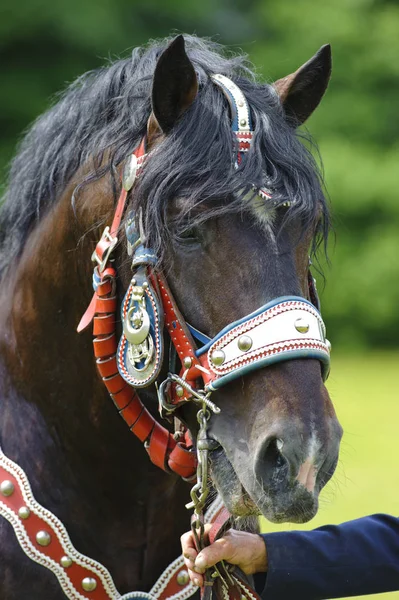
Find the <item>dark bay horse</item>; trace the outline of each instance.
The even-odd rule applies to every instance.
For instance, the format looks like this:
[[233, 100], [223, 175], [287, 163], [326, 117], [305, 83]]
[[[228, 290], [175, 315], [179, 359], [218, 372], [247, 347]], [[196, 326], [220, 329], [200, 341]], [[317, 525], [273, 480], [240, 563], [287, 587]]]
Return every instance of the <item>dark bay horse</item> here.
[[[226, 55], [220, 47], [191, 36], [180, 37], [133, 50], [132, 57], [81, 77], [28, 132], [13, 163], [0, 219], [1, 321], [0, 372], [0, 445], [6, 455], [26, 471], [36, 500], [62, 520], [76, 548], [109, 568], [119, 591], [148, 590], [165, 566], [179, 554], [179, 536], [188, 528], [189, 516], [183, 505], [188, 501], [189, 483], [150, 464], [142, 444], [134, 437], [119, 416], [96, 372], [90, 331], [78, 335], [75, 329], [92, 295], [90, 258], [104, 225], [111, 221], [120, 188], [120, 173], [124, 161], [146, 135], [148, 149], [155, 149], [129, 199], [129, 207], [141, 212], [143, 228], [186, 321], [211, 337], [231, 322], [242, 318], [275, 298], [293, 295], [308, 298], [308, 255], [327, 234], [329, 218], [317, 167], [295, 130], [318, 106], [328, 84], [331, 68], [330, 48], [325, 46], [299, 70], [272, 85], [257, 83], [245, 57]], [[271, 521], [305, 522], [316, 514], [319, 492], [332, 475], [337, 461], [341, 429], [323, 381], [319, 360], [296, 358], [247, 373], [216, 391], [212, 397], [222, 412], [211, 417], [209, 433], [220, 445], [211, 455], [212, 479], [232, 514], [241, 518], [262, 514]], [[53, 574], [26, 558], [7, 520], [0, 519], [0, 600], [65, 598]], [[239, 85], [249, 103], [255, 135], [244, 165], [235, 169], [230, 115], [227, 100], [209, 76], [222, 73]], [[121, 301], [132, 276], [123, 232], [114, 258], [118, 269], [118, 296]], [[148, 410], [157, 415], [157, 390], [152, 386], [139, 393]], [[195, 406], [187, 402], [178, 415], [196, 433]], [[266, 186], [273, 191], [273, 202], [255, 196], [252, 189]]]

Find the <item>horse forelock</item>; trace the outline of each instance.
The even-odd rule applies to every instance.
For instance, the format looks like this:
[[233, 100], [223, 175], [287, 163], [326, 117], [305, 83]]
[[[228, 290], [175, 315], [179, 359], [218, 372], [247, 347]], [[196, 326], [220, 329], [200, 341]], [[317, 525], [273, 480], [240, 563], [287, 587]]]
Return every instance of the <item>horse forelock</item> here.
[[[167, 236], [175, 234], [168, 226], [167, 211], [172, 198], [184, 197], [181, 219], [190, 214], [189, 225], [231, 212], [254, 208], [252, 188], [268, 185], [273, 191], [275, 201], [293, 203], [286, 216], [300, 214], [305, 225], [314, 220], [320, 203], [322, 207], [322, 236], [325, 240], [328, 228], [328, 209], [323, 195], [320, 172], [309, 150], [301, 143], [300, 135], [287, 124], [275, 90], [271, 85], [257, 83], [253, 70], [245, 55], [228, 55], [218, 44], [192, 36], [185, 36], [187, 53], [195, 68], [199, 83], [199, 92], [196, 100], [149, 159], [132, 199], [133, 206], [143, 208], [145, 224], [155, 251], [161, 256]], [[151, 109], [152, 78], [158, 58], [172, 38], [168, 38], [133, 50], [132, 56], [86, 74], [73, 83], [50, 110], [37, 120], [25, 137], [11, 166], [8, 187], [3, 198], [4, 203], [0, 217], [0, 272], [4, 269], [23, 248], [28, 233], [49, 207], [55, 203], [68, 182], [85, 163], [92, 172], [87, 182], [109, 171], [114, 180], [115, 195], [119, 185], [115, 168], [134, 148], [144, 134]], [[253, 144], [243, 167], [236, 171], [234, 167], [233, 137], [227, 103], [222, 93], [210, 80], [209, 74], [220, 73], [232, 79], [241, 87], [250, 105], [255, 133]], [[269, 227], [273, 208], [266, 200], [263, 206], [256, 202], [256, 212]], [[191, 208], [199, 204], [203, 209], [192, 217]]]

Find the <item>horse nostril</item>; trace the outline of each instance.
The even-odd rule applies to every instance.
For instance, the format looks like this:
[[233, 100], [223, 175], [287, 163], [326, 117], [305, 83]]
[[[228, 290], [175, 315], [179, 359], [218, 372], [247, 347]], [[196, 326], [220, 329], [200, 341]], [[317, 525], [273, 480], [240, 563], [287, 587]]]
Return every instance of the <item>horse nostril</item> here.
[[277, 485], [288, 478], [289, 467], [287, 460], [281, 452], [284, 446], [284, 442], [280, 438], [274, 437], [270, 437], [265, 440], [258, 454], [255, 465], [255, 471], [257, 479], [267, 486]]

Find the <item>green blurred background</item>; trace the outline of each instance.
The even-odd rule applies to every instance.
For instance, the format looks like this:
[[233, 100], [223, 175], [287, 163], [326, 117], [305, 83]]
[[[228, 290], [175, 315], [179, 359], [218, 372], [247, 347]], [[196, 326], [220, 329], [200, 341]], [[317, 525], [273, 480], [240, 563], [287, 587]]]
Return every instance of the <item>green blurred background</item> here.
[[[329, 387], [339, 416], [345, 428], [340, 464], [335, 479], [323, 493], [320, 514], [309, 526], [341, 521], [373, 512], [383, 511], [398, 514], [399, 478], [396, 463], [399, 446], [397, 431], [399, 419], [397, 371], [399, 354], [399, 199], [398, 195], [399, 123], [399, 5], [397, 0], [300, 0], [149, 0], [27, 0], [20, 2], [1, 0], [0, 11], [0, 184], [5, 182], [7, 166], [21, 132], [48, 106], [54, 94], [83, 72], [101, 65], [110, 59], [128, 55], [130, 48], [175, 31], [210, 36], [231, 48], [248, 53], [261, 75], [270, 81], [286, 75], [308, 59], [324, 42], [332, 43], [334, 64], [332, 80], [326, 98], [306, 125], [319, 144], [324, 163], [326, 181], [333, 209], [335, 233], [330, 245], [331, 268], [325, 268], [327, 282], [322, 294], [323, 312], [334, 351]], [[399, 592], [385, 595], [399, 599]]]

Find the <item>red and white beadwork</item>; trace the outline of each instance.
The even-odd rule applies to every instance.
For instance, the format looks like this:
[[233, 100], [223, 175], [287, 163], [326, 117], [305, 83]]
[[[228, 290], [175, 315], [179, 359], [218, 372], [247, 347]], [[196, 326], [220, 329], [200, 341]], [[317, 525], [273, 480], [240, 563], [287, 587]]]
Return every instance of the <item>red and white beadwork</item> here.
[[185, 575], [184, 559], [181, 555], [167, 568], [149, 592], [132, 592], [121, 596], [116, 587], [108, 570], [98, 562], [78, 552], [72, 544], [64, 526], [56, 516], [42, 506], [34, 499], [28, 479], [22, 468], [5, 456], [0, 448], [0, 514], [10, 522], [22, 549], [29, 558], [53, 572], [57, 578], [64, 593], [69, 600], [127, 600], [131, 598], [138, 598], [150, 600], [186, 600], [198, 590]]
[[107, 569], [94, 560], [80, 553], [74, 548], [64, 527], [57, 517], [36, 502], [32, 494], [28, 480], [23, 470], [0, 451], [0, 480], [11, 482], [9, 495], [0, 494], [0, 514], [8, 520], [13, 527], [18, 540], [22, 548], [29, 558], [51, 570], [57, 577], [62, 588], [67, 597], [72, 600], [118, 600], [120, 596]]
[[[278, 356], [280, 360], [296, 351], [316, 351], [328, 361], [330, 352], [329, 344], [325, 338], [325, 327], [320, 315], [316, 309], [308, 302], [292, 299], [286, 299], [233, 327], [223, 335], [217, 338], [207, 351], [207, 364], [216, 377], [212, 383], [217, 387], [216, 380], [243, 367], [249, 366], [269, 357]], [[209, 389], [214, 388], [211, 382]]]

